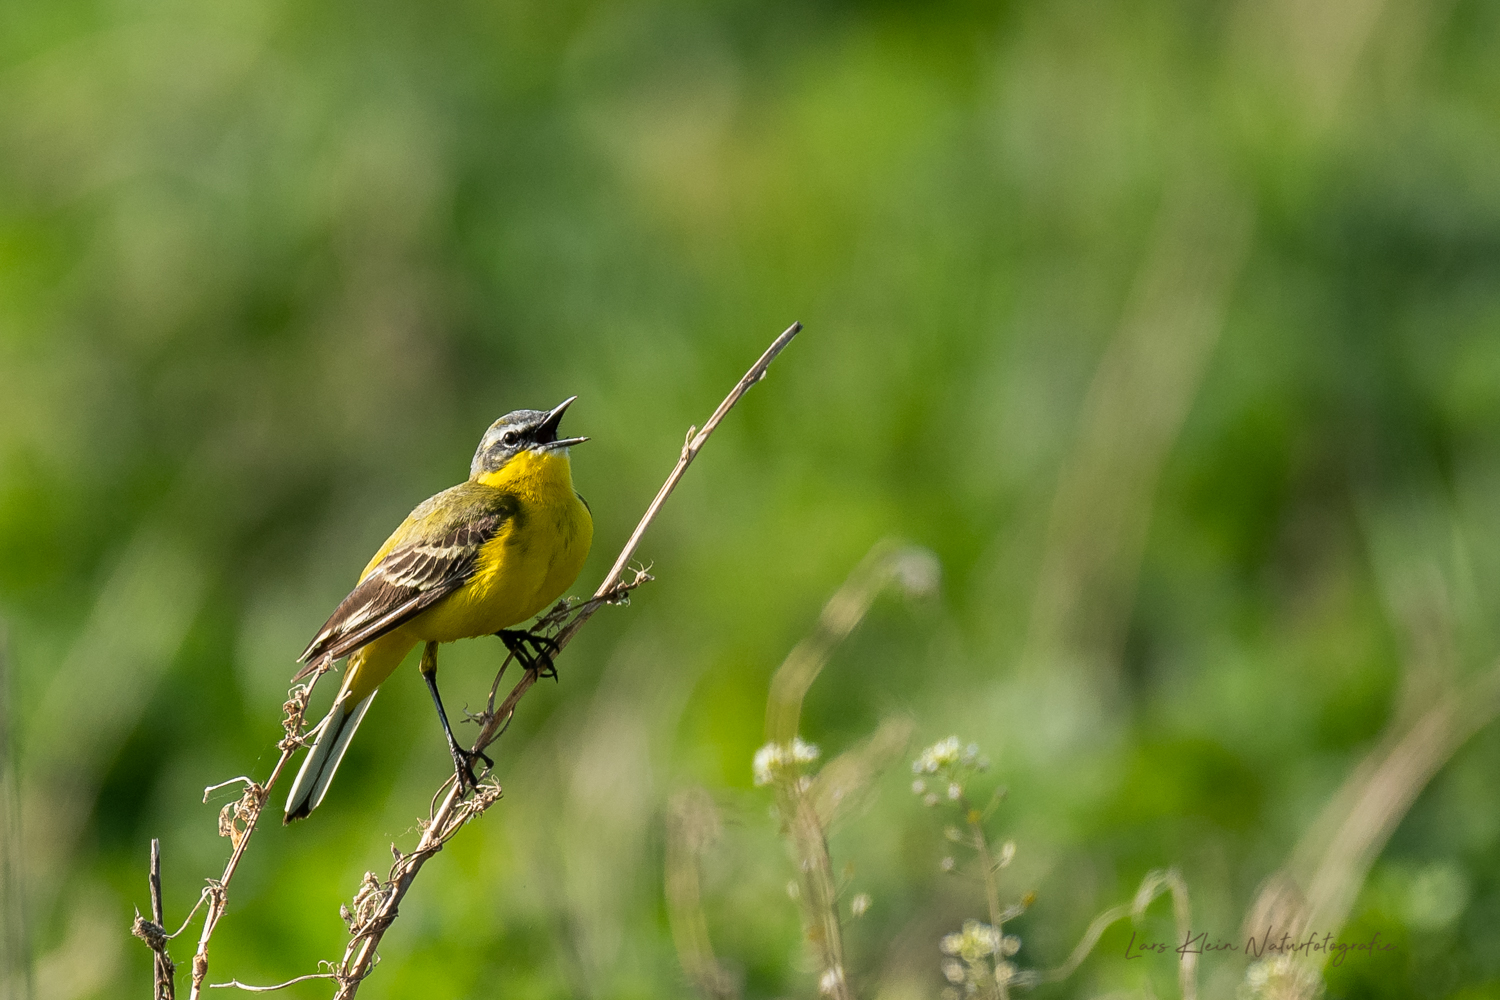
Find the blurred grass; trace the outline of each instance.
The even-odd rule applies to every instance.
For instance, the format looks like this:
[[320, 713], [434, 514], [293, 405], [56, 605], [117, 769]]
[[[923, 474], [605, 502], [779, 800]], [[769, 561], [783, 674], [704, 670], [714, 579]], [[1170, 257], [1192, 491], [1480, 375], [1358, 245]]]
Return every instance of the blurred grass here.
[[[719, 432], [645, 545], [659, 582], [585, 631], [556, 686], [536, 692], [504, 741], [505, 802], [452, 845], [408, 900], [364, 996], [685, 996], [662, 903], [662, 813], [677, 787], [704, 784], [727, 816], [724, 840], [704, 857], [704, 900], [719, 957], [744, 971], [749, 997], [811, 992], [783, 858], [749, 776], [770, 674], [873, 540], [895, 534], [934, 549], [945, 568], [942, 597], [910, 607], [882, 601], [808, 695], [803, 733], [836, 753], [894, 711], [912, 716], [923, 739], [956, 731], [985, 745], [1012, 794], [997, 822], [1021, 843], [1011, 888], [1040, 894], [1019, 927], [1024, 965], [1055, 965], [1095, 913], [1128, 897], [1148, 869], [1178, 866], [1205, 928], [1232, 938], [1255, 893], [1381, 732], [1494, 660], [1500, 574], [1500, 10], [1485, 0], [972, 4], [273, 4], [13, 2], [0, 7], [0, 611], [7, 629], [28, 925], [37, 997], [115, 996], [147, 989], [150, 956], [123, 937], [152, 835], [163, 838], [168, 919], [181, 915], [225, 853], [200, 789], [246, 770], [264, 774], [292, 659], [390, 528], [417, 501], [456, 480], [490, 419], [578, 392], [576, 476], [598, 519], [598, 547], [578, 589], [596, 581], [681, 445], [768, 338], [796, 318], [809, 329]], [[388, 683], [317, 819], [259, 837], [215, 943], [215, 977], [271, 982], [339, 953], [337, 904], [412, 826], [447, 765], [424, 691], [408, 674]], [[1500, 907], [1500, 741], [1486, 730], [1436, 776], [1377, 863], [1353, 920], [1401, 941], [1396, 958], [1345, 967], [1330, 978], [1336, 996], [1500, 996], [1492, 929]], [[935, 869], [941, 847], [896, 772], [871, 811], [833, 836], [876, 905], [848, 934], [864, 991], [940, 988], [936, 942], [973, 904]], [[1182, 408], [1148, 440], [1139, 401], [1088, 423], [1138, 307], [1175, 193], [1210, 182], [1246, 211], [1249, 237], [1222, 282], [1197, 365], [1150, 323], [1127, 399]], [[1170, 963], [1123, 962], [1110, 934], [1077, 978], [1047, 996], [1175, 984]], [[457, 703], [478, 704], [498, 651], [475, 641], [446, 654]], [[1220, 957], [1204, 962], [1205, 994], [1230, 988], [1242, 966]], [[1038, 610], [1049, 578], [1080, 597], [1067, 615]]]

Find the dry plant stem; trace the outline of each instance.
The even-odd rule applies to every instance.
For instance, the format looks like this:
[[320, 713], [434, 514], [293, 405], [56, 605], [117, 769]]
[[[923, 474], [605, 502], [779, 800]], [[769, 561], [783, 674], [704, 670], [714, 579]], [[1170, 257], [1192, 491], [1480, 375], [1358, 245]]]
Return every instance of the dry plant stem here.
[[[966, 820], [969, 825], [972, 841], [980, 862], [991, 926], [1003, 936], [1003, 915], [1000, 907], [998, 881], [995, 875], [998, 869], [990, 850], [987, 836], [983, 827], [983, 814], [964, 799], [963, 803]], [[997, 996], [1002, 1000], [1009, 1000], [1009, 983], [997, 981]]]
[[335, 973], [316, 973], [297, 977], [282, 983], [269, 986], [257, 986], [244, 984], [234, 979], [226, 983], [219, 983], [209, 984], [209, 988], [233, 988], [248, 992], [272, 992], [281, 990], [305, 981], [321, 979], [336, 979]]
[[154, 952], [153, 1000], [173, 1000], [175, 993], [174, 973], [175, 967], [167, 952], [168, 936], [165, 931], [161, 891], [160, 866], [160, 843], [158, 839], [152, 839], [151, 844], [148, 880], [151, 902], [152, 920], [148, 922], [137, 913], [131, 932], [143, 941]]
[[[891, 581], [900, 578], [929, 585], [937, 575], [930, 552], [886, 540], [877, 543], [826, 603], [813, 633], [793, 648], [772, 679], [767, 707], [766, 734], [771, 743], [789, 747], [799, 731], [801, 709], [805, 695], [836, 647], [859, 625], [878, 595]], [[823, 825], [808, 780], [796, 775], [777, 782], [778, 807], [787, 827], [800, 875], [800, 891], [810, 943], [816, 948], [821, 964], [820, 991], [838, 1000], [849, 1000], [853, 995], [846, 978], [841, 927], [837, 909], [838, 891]], [[911, 585], [908, 589], [921, 590], [926, 586]]]
[[998, 882], [995, 875], [997, 867], [991, 854], [985, 832], [982, 825], [982, 814], [966, 803], [966, 819], [970, 827], [971, 836], [982, 867], [984, 884], [991, 925], [1000, 931], [1002, 924], [1002, 917], [999, 900]]
[[293, 687], [284, 706], [283, 726], [285, 735], [278, 745], [281, 754], [268, 780], [262, 785], [245, 778], [246, 791], [240, 800], [225, 807], [220, 816], [220, 833], [231, 838], [233, 850], [220, 879], [210, 880], [205, 892], [208, 904], [198, 945], [193, 961], [190, 1000], [199, 1000], [208, 970], [208, 947], [213, 933], [227, 906], [229, 885], [248, 846], [271, 790], [303, 742], [301, 727], [311, 693], [318, 680], [330, 669], [331, 663], [324, 659], [304, 682]]
[[782, 783], [779, 789], [780, 807], [784, 816], [788, 817], [794, 850], [799, 859], [801, 896], [806, 910], [809, 942], [817, 949], [821, 964], [819, 990], [834, 1000], [852, 1000], [853, 994], [846, 979], [841, 925], [837, 911], [838, 890], [824, 829], [810, 796], [801, 791], [795, 783]]
[[[766, 735], [769, 742], [788, 745], [798, 733], [803, 699], [833, 651], [859, 624], [880, 592], [895, 579], [903, 576], [928, 586], [936, 580], [935, 560], [927, 550], [884, 539], [875, 545], [824, 606], [814, 632], [794, 647], [772, 679], [767, 708]], [[922, 590], [925, 586], [909, 586], [910, 590]]]
[[[385, 883], [379, 883], [364, 896], [366, 905], [362, 910], [357, 897], [351, 927], [351, 939], [339, 964], [337, 1000], [355, 997], [360, 983], [372, 970], [383, 934], [397, 915], [400, 903], [426, 861], [470, 819], [482, 813], [501, 796], [498, 785], [485, 783], [469, 801], [455, 782], [423, 827], [422, 835], [414, 851], [399, 858]], [[691, 428], [676, 464], [624, 546], [611, 569], [590, 600], [571, 612], [563, 605], [545, 617], [539, 627], [562, 625], [553, 638], [559, 653], [598, 608], [650, 579], [644, 570], [636, 570], [634, 578], [626, 581], [627, 569], [643, 537], [697, 455], [726, 414], [752, 386], [764, 378], [769, 366], [801, 329], [800, 323], [795, 323], [782, 333], [738, 382], [701, 429]], [[502, 733], [520, 700], [539, 678], [536, 672], [526, 671], [499, 708], [480, 715], [481, 729], [472, 749], [483, 750]]]
[[[1033, 983], [1051, 983], [1065, 980], [1075, 972], [1091, 952], [1106, 930], [1119, 920], [1129, 917], [1139, 919], [1151, 903], [1163, 893], [1170, 892], [1173, 898], [1175, 921], [1179, 937], [1186, 939], [1190, 932], [1190, 901], [1186, 884], [1175, 868], [1163, 871], [1152, 871], [1145, 877], [1132, 902], [1111, 908], [1098, 915], [1092, 922], [1066, 962], [1061, 966], [1036, 975]], [[1196, 975], [1197, 955], [1189, 953], [1182, 956], [1179, 966], [1179, 984], [1182, 1000], [1196, 1000]]]
[[[1271, 878], [1245, 919], [1246, 936], [1291, 934], [1295, 939], [1312, 929], [1337, 935], [1368, 875], [1369, 869], [1418, 795], [1459, 748], [1500, 714], [1500, 666], [1499, 662], [1483, 674], [1449, 692], [1402, 731], [1397, 723], [1346, 780], [1312, 828], [1306, 832], [1281, 872]], [[1323, 958], [1309, 953], [1296, 959], [1309, 978], [1320, 978]]]
[[[155, 952], [154, 966], [155, 978], [155, 1000], [173, 1000], [175, 993], [174, 975], [176, 970], [163, 943], [161, 948]], [[160, 840], [153, 837], [150, 847], [150, 873], [149, 882], [153, 920], [158, 927], [165, 927], [164, 921], [160, 869]]]
[[708, 1000], [738, 1000], [740, 992], [736, 978], [722, 966], [714, 952], [702, 906], [700, 856], [720, 834], [720, 823], [712, 798], [701, 787], [676, 793], [669, 804], [667, 816], [664, 885], [670, 928], [680, 963], [702, 996]]

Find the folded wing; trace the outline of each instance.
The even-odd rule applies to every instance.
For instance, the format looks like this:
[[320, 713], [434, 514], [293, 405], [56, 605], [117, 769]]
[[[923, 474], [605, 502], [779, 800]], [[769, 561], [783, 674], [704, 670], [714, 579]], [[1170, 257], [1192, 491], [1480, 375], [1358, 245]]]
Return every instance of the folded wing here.
[[462, 587], [475, 571], [481, 547], [495, 536], [507, 518], [503, 511], [480, 513], [430, 539], [414, 539], [396, 546], [364, 576], [352, 592], [343, 600], [298, 659], [307, 664], [295, 679], [305, 676], [324, 658], [337, 660], [407, 622], [438, 601]]

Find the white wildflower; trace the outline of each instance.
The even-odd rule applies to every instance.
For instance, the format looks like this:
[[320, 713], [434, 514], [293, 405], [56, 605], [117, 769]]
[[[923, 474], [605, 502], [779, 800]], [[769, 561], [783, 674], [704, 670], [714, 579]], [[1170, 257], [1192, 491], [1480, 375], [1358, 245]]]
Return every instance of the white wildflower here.
[[798, 737], [789, 746], [772, 742], [765, 745], [756, 751], [753, 761], [754, 782], [756, 786], [763, 786], [777, 781], [784, 772], [796, 765], [812, 763], [821, 755], [817, 745], [807, 744]]
[[951, 933], [944, 936], [940, 941], [939, 945], [940, 949], [944, 954], [952, 956], [958, 955], [962, 944], [962, 935], [959, 933]]
[[1013, 980], [1017, 971], [1016, 968], [1012, 963], [1001, 961], [996, 964], [994, 975], [997, 983], [1002, 986], [1007, 984]]
[[851, 911], [854, 917], [858, 918], [864, 915], [869, 909], [872, 903], [872, 897], [867, 893], [859, 893], [851, 900]]
[[1007, 867], [1012, 861], [1016, 852], [1016, 845], [1014, 841], [1006, 841], [1002, 846], [999, 853], [998, 866], [1002, 868]]
[[951, 736], [937, 742], [923, 750], [913, 764], [913, 772], [933, 774], [941, 769], [958, 763], [961, 752], [958, 736]]
[[999, 931], [988, 924], [975, 920], [966, 920], [958, 940], [958, 955], [971, 964], [978, 962], [982, 959], [999, 953], [1002, 945], [1002, 937]]
[[1012, 935], [1005, 935], [1002, 939], [999, 951], [1000, 954], [1007, 957], [1017, 954], [1021, 946], [1021, 940], [1018, 936]]
[[920, 778], [913, 781], [911, 787], [913, 793], [919, 795], [926, 793], [926, 782]]
[[753, 762], [754, 784], [758, 787], [769, 784], [775, 780], [776, 772], [783, 764], [784, 749], [776, 743], [768, 743], [757, 750], [754, 756]]
[[977, 762], [980, 752], [977, 744], [971, 742], [964, 748], [961, 759], [963, 764], [971, 766]]
[[957, 800], [962, 797], [963, 791], [962, 786], [956, 782], [950, 782], [947, 789], [947, 797], [951, 800]]
[[942, 970], [945, 977], [950, 983], [957, 984], [963, 983], [965, 978], [965, 973], [963, 965], [959, 962], [951, 959], [942, 963]]
[[945, 828], [944, 833], [947, 840], [954, 842], [959, 842], [962, 838], [962, 833], [957, 827], [949, 825]]
[[791, 750], [792, 760], [800, 765], [814, 762], [820, 757], [820, 750], [818, 746], [804, 742], [800, 737], [794, 737]]
[[937, 806], [940, 800], [938, 794], [930, 792], [924, 796], [923, 801], [924, 805], [928, 807], [933, 807]]
[[835, 994], [844, 981], [843, 969], [837, 965], [826, 970], [819, 979], [818, 987], [820, 994], [831, 996]]

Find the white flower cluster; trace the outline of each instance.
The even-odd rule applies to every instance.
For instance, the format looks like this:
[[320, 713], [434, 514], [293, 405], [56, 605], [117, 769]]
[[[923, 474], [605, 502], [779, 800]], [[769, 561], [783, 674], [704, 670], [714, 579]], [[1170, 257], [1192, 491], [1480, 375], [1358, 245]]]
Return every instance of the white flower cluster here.
[[788, 772], [803, 765], [815, 762], [820, 757], [820, 749], [815, 745], [807, 743], [795, 736], [791, 745], [772, 743], [766, 744], [755, 753], [753, 761], [754, 784], [759, 787], [775, 782]]
[[973, 742], [963, 746], [957, 736], [950, 736], [924, 749], [912, 765], [913, 774], [935, 774], [942, 770], [959, 766], [976, 768], [983, 771], [988, 765], [988, 761], [981, 756], [978, 745]]
[[[961, 751], [960, 739], [955, 735], [939, 741], [923, 750], [912, 766], [914, 774], [936, 774], [941, 768], [949, 767], [959, 762]], [[975, 750], [977, 756], [977, 746]]]
[[844, 982], [844, 974], [841, 966], [834, 966], [824, 971], [818, 982], [819, 993], [826, 996], [835, 995]]
[[965, 921], [961, 932], [951, 933], [941, 938], [940, 947], [944, 954], [963, 958], [966, 962], [975, 963], [986, 957], [1000, 953], [1003, 941], [1003, 937], [997, 929], [988, 924], [973, 919]]
[[948, 958], [943, 962], [942, 969], [945, 978], [955, 986], [964, 985], [969, 993], [978, 992], [983, 981], [992, 978], [998, 985], [1011, 982], [1017, 970], [1006, 958], [1015, 954], [1021, 946], [1020, 939], [1013, 935], [1004, 935], [994, 926], [975, 920], [967, 920], [961, 931], [945, 935], [940, 942], [940, 949]]
[[[918, 776], [911, 786], [914, 794], [922, 796], [925, 806], [936, 806], [944, 796], [951, 801], [959, 801], [963, 795], [963, 781], [971, 770], [985, 770], [988, 766], [988, 760], [981, 756], [977, 743], [963, 745], [957, 736], [950, 736], [924, 749], [912, 765], [912, 772]], [[936, 775], [942, 775], [933, 790], [929, 790], [929, 781], [922, 775]]]

